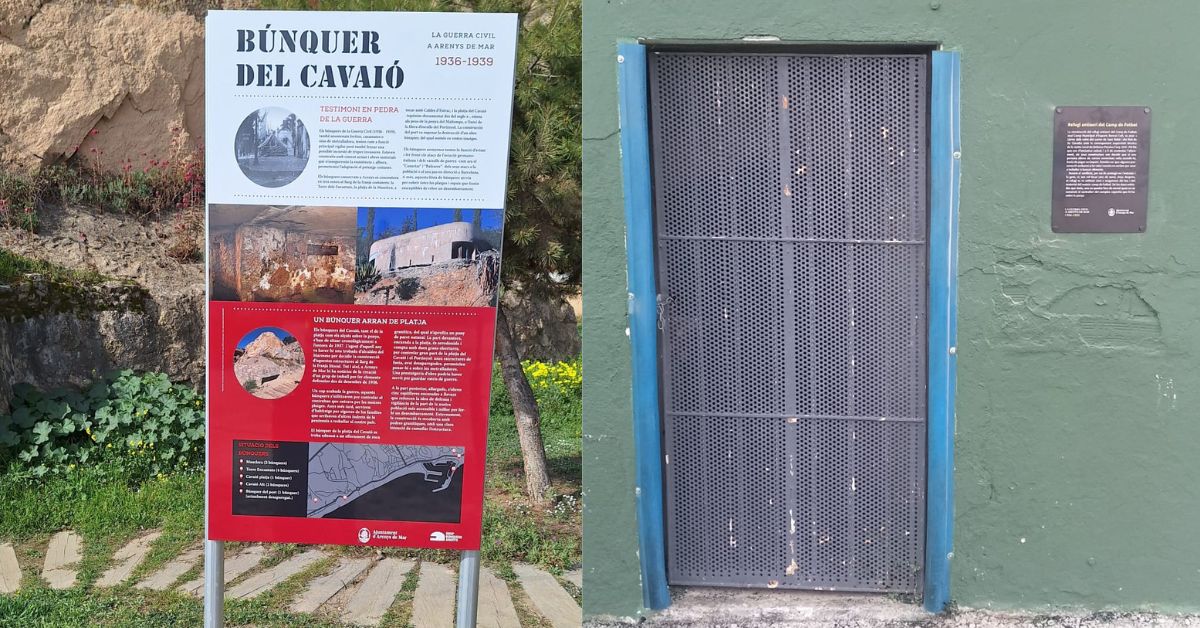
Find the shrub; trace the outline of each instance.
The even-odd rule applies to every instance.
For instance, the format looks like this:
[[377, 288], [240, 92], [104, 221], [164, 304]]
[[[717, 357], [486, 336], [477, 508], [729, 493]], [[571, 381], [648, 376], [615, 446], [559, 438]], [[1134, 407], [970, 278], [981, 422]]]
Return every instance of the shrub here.
[[202, 467], [204, 452], [204, 399], [188, 386], [173, 383], [162, 373], [135, 374], [131, 371], [122, 371], [94, 383], [85, 390], [65, 389], [43, 392], [25, 384], [14, 385], [11, 415], [0, 416], [0, 469], [8, 467], [35, 477], [64, 472], [83, 465], [93, 465], [138, 482], [173, 471]]
[[[582, 372], [580, 359], [576, 358], [570, 361], [551, 363], [536, 361], [522, 361], [522, 367], [532, 389], [542, 417], [542, 424], [558, 428], [579, 427], [582, 408]], [[490, 410], [493, 415], [512, 415], [513, 409], [497, 362], [493, 370], [490, 404]]]

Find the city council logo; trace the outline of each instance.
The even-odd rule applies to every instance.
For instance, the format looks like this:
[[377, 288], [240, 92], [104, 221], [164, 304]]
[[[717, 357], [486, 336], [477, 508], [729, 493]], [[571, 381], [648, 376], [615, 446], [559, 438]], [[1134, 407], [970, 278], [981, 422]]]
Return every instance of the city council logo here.
[[371, 534], [370, 530], [364, 527], [359, 530], [358, 535], [358, 540], [362, 543], [367, 543], [371, 538]]

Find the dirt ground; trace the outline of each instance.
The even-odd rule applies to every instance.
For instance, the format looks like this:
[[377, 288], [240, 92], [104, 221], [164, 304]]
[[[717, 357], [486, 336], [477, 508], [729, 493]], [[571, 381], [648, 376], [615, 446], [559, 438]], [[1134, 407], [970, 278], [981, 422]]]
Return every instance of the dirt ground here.
[[762, 628], [773, 627], [818, 628], [1007, 628], [1011, 627], [1054, 628], [1142, 627], [1147, 628], [1200, 628], [1200, 615], [1170, 615], [1147, 612], [1091, 612], [1051, 611], [1021, 613], [971, 609], [955, 609], [940, 615], [929, 614], [915, 604], [875, 594], [851, 594], [826, 592], [754, 590], [680, 587], [672, 589], [672, 606], [663, 612], [644, 618], [592, 618], [583, 623], [589, 628], [613, 628], [626, 626], [720, 628]]
[[111, 277], [136, 280], [153, 292], [178, 292], [202, 290], [204, 267], [202, 263], [181, 263], [167, 254], [173, 237], [172, 214], [153, 220], [142, 220], [120, 213], [68, 206], [41, 213], [38, 233], [32, 234], [19, 230], [0, 230], [0, 246], [25, 257], [51, 262], [73, 269], [94, 270]]

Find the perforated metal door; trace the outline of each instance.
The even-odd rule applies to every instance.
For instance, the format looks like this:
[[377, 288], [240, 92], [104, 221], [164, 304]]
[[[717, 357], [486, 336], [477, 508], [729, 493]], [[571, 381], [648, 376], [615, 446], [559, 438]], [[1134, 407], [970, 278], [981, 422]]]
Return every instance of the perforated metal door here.
[[659, 52], [650, 56], [651, 122], [662, 336], [669, 581], [673, 583], [916, 592], [921, 581], [924, 499], [926, 271], [926, 57], [918, 55], [822, 55]]

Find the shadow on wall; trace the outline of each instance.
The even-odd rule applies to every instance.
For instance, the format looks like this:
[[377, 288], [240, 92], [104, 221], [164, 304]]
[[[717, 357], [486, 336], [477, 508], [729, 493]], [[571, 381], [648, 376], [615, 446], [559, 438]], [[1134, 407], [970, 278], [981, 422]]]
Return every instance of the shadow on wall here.
[[[159, 304], [141, 287], [126, 285], [105, 285], [68, 290], [58, 285], [33, 282], [15, 286], [0, 302], [0, 414], [8, 410], [13, 384], [24, 382], [41, 389], [52, 389], [67, 386], [81, 387], [116, 369], [165, 372], [174, 380], [184, 379], [199, 387], [203, 381], [203, 348], [202, 319], [195, 317], [195, 324], [167, 332], [158, 324], [166, 309], [178, 305], [196, 308], [199, 303]], [[178, 339], [188, 338], [194, 348], [185, 355], [178, 350]]]

